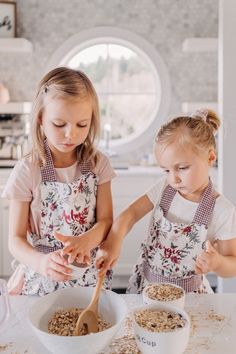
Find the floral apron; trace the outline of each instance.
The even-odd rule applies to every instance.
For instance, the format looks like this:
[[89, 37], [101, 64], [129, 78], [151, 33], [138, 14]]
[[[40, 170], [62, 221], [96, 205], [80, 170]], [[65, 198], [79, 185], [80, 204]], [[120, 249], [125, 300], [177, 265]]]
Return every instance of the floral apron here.
[[[50, 150], [45, 141], [46, 159], [47, 163], [41, 170], [42, 181], [40, 186], [41, 192], [41, 236], [34, 233], [28, 234], [27, 240], [38, 252], [49, 253], [63, 248], [62, 243], [55, 239], [53, 235], [54, 230], [66, 235], [78, 236], [90, 229], [95, 223], [96, 201], [98, 178], [94, 173], [90, 171], [90, 167], [88, 163], [79, 164], [82, 175], [76, 181], [69, 183], [56, 182], [56, 175]], [[91, 266], [85, 268], [81, 268], [81, 275], [79, 278], [64, 282], [59, 282], [43, 276], [22, 264], [18, 265], [9, 282], [10, 293], [15, 294], [15, 293], [27, 295], [38, 295], [42, 296], [61, 288], [81, 286], [95, 286], [97, 279], [97, 271], [95, 265], [95, 258], [97, 249], [91, 250]], [[110, 288], [111, 282], [111, 273], [109, 270], [104, 283], [105, 287]]]
[[150, 282], [170, 282], [183, 287], [186, 292], [212, 293], [212, 290], [205, 276], [195, 274], [195, 262], [197, 257], [205, 247], [208, 226], [211, 219], [216, 199], [216, 195], [211, 180], [210, 181], [204, 192], [195, 214], [192, 222], [189, 224], [170, 222], [166, 217], [172, 201], [177, 191], [169, 185], [166, 186], [162, 194], [160, 202], [154, 208], [151, 219], [147, 239], [141, 245], [141, 255], [137, 263], [134, 267], [133, 274], [129, 281], [128, 293], [141, 293], [144, 287]]

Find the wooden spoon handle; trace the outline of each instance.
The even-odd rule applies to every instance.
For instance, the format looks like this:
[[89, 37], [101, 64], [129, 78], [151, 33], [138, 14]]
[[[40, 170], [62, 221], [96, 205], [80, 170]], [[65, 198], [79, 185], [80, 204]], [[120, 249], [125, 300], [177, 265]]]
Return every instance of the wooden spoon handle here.
[[93, 309], [97, 314], [97, 308], [98, 302], [100, 291], [100, 290], [102, 287], [105, 275], [100, 275], [102, 276], [98, 276], [98, 278], [96, 286], [90, 303], [88, 307], [91, 309]]

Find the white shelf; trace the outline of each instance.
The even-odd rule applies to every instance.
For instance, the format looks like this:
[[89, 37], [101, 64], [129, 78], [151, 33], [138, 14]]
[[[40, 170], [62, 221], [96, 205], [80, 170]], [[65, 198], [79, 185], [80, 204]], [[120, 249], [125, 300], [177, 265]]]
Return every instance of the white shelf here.
[[32, 106], [31, 102], [11, 102], [4, 104], [0, 104], [0, 114], [28, 114], [31, 112], [31, 108]]
[[184, 113], [188, 113], [193, 112], [201, 108], [206, 108], [214, 110], [216, 113], [218, 110], [218, 106], [217, 102], [183, 102], [182, 105], [182, 112]]
[[24, 38], [0, 38], [0, 52], [10, 53], [17, 52], [28, 53], [32, 52], [33, 48], [32, 43], [28, 40]]
[[183, 43], [182, 46], [182, 50], [185, 52], [217, 52], [218, 50], [218, 38], [186, 38]]

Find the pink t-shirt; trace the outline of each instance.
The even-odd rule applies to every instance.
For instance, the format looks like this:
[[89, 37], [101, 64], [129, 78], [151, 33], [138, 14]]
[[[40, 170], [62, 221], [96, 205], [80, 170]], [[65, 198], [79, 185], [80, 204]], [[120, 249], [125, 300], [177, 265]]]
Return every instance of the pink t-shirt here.
[[[37, 164], [30, 162], [30, 158], [23, 158], [16, 164], [8, 180], [1, 196], [2, 198], [13, 199], [30, 202], [30, 227], [33, 232], [40, 234], [40, 228], [41, 198], [40, 193], [41, 173], [40, 168]], [[112, 180], [116, 175], [107, 157], [99, 151], [98, 156], [98, 162], [92, 171], [98, 176], [98, 186]], [[67, 183], [73, 182], [81, 176], [81, 171], [77, 162], [71, 166], [66, 168], [55, 168], [57, 181]]]

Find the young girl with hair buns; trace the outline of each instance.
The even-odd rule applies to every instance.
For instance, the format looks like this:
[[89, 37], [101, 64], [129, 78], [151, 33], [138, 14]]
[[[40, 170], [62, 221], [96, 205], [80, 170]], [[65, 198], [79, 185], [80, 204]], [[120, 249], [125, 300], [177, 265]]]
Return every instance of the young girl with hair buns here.
[[119, 256], [123, 239], [135, 223], [152, 210], [149, 228], [145, 239], [141, 246], [141, 253], [129, 282], [128, 293], [140, 293], [149, 282], [170, 282], [182, 286], [186, 292], [208, 293], [213, 292], [204, 274], [213, 271], [222, 277], [236, 276], [236, 215], [235, 208], [230, 201], [216, 191], [209, 176], [209, 171], [216, 159], [216, 144], [214, 136], [220, 125], [219, 118], [212, 110], [199, 110], [194, 114], [175, 118], [163, 125], [158, 132], [154, 144], [154, 151], [158, 164], [165, 174], [163, 178], [159, 179], [154, 186], [122, 212], [114, 222], [106, 240], [102, 245], [97, 255], [96, 264], [101, 274], [114, 266]]
[[[111, 180], [115, 174], [107, 158], [95, 147], [100, 125], [98, 99], [92, 83], [83, 72], [63, 67], [59, 67], [46, 74], [40, 82], [34, 101], [32, 116], [32, 150], [29, 155], [18, 161], [11, 174], [5, 188], [2, 196], [10, 199], [9, 232], [9, 248], [18, 263], [8, 284], [10, 294], [43, 295], [68, 286], [95, 286], [97, 277], [97, 272], [94, 262], [97, 247], [104, 239], [112, 223], [112, 211]], [[81, 276], [76, 279], [72, 278], [70, 265], [75, 259], [86, 268], [81, 268]], [[105, 286], [109, 288], [111, 277], [108, 272], [105, 281]], [[65, 254], [70, 255], [66, 259]]]

